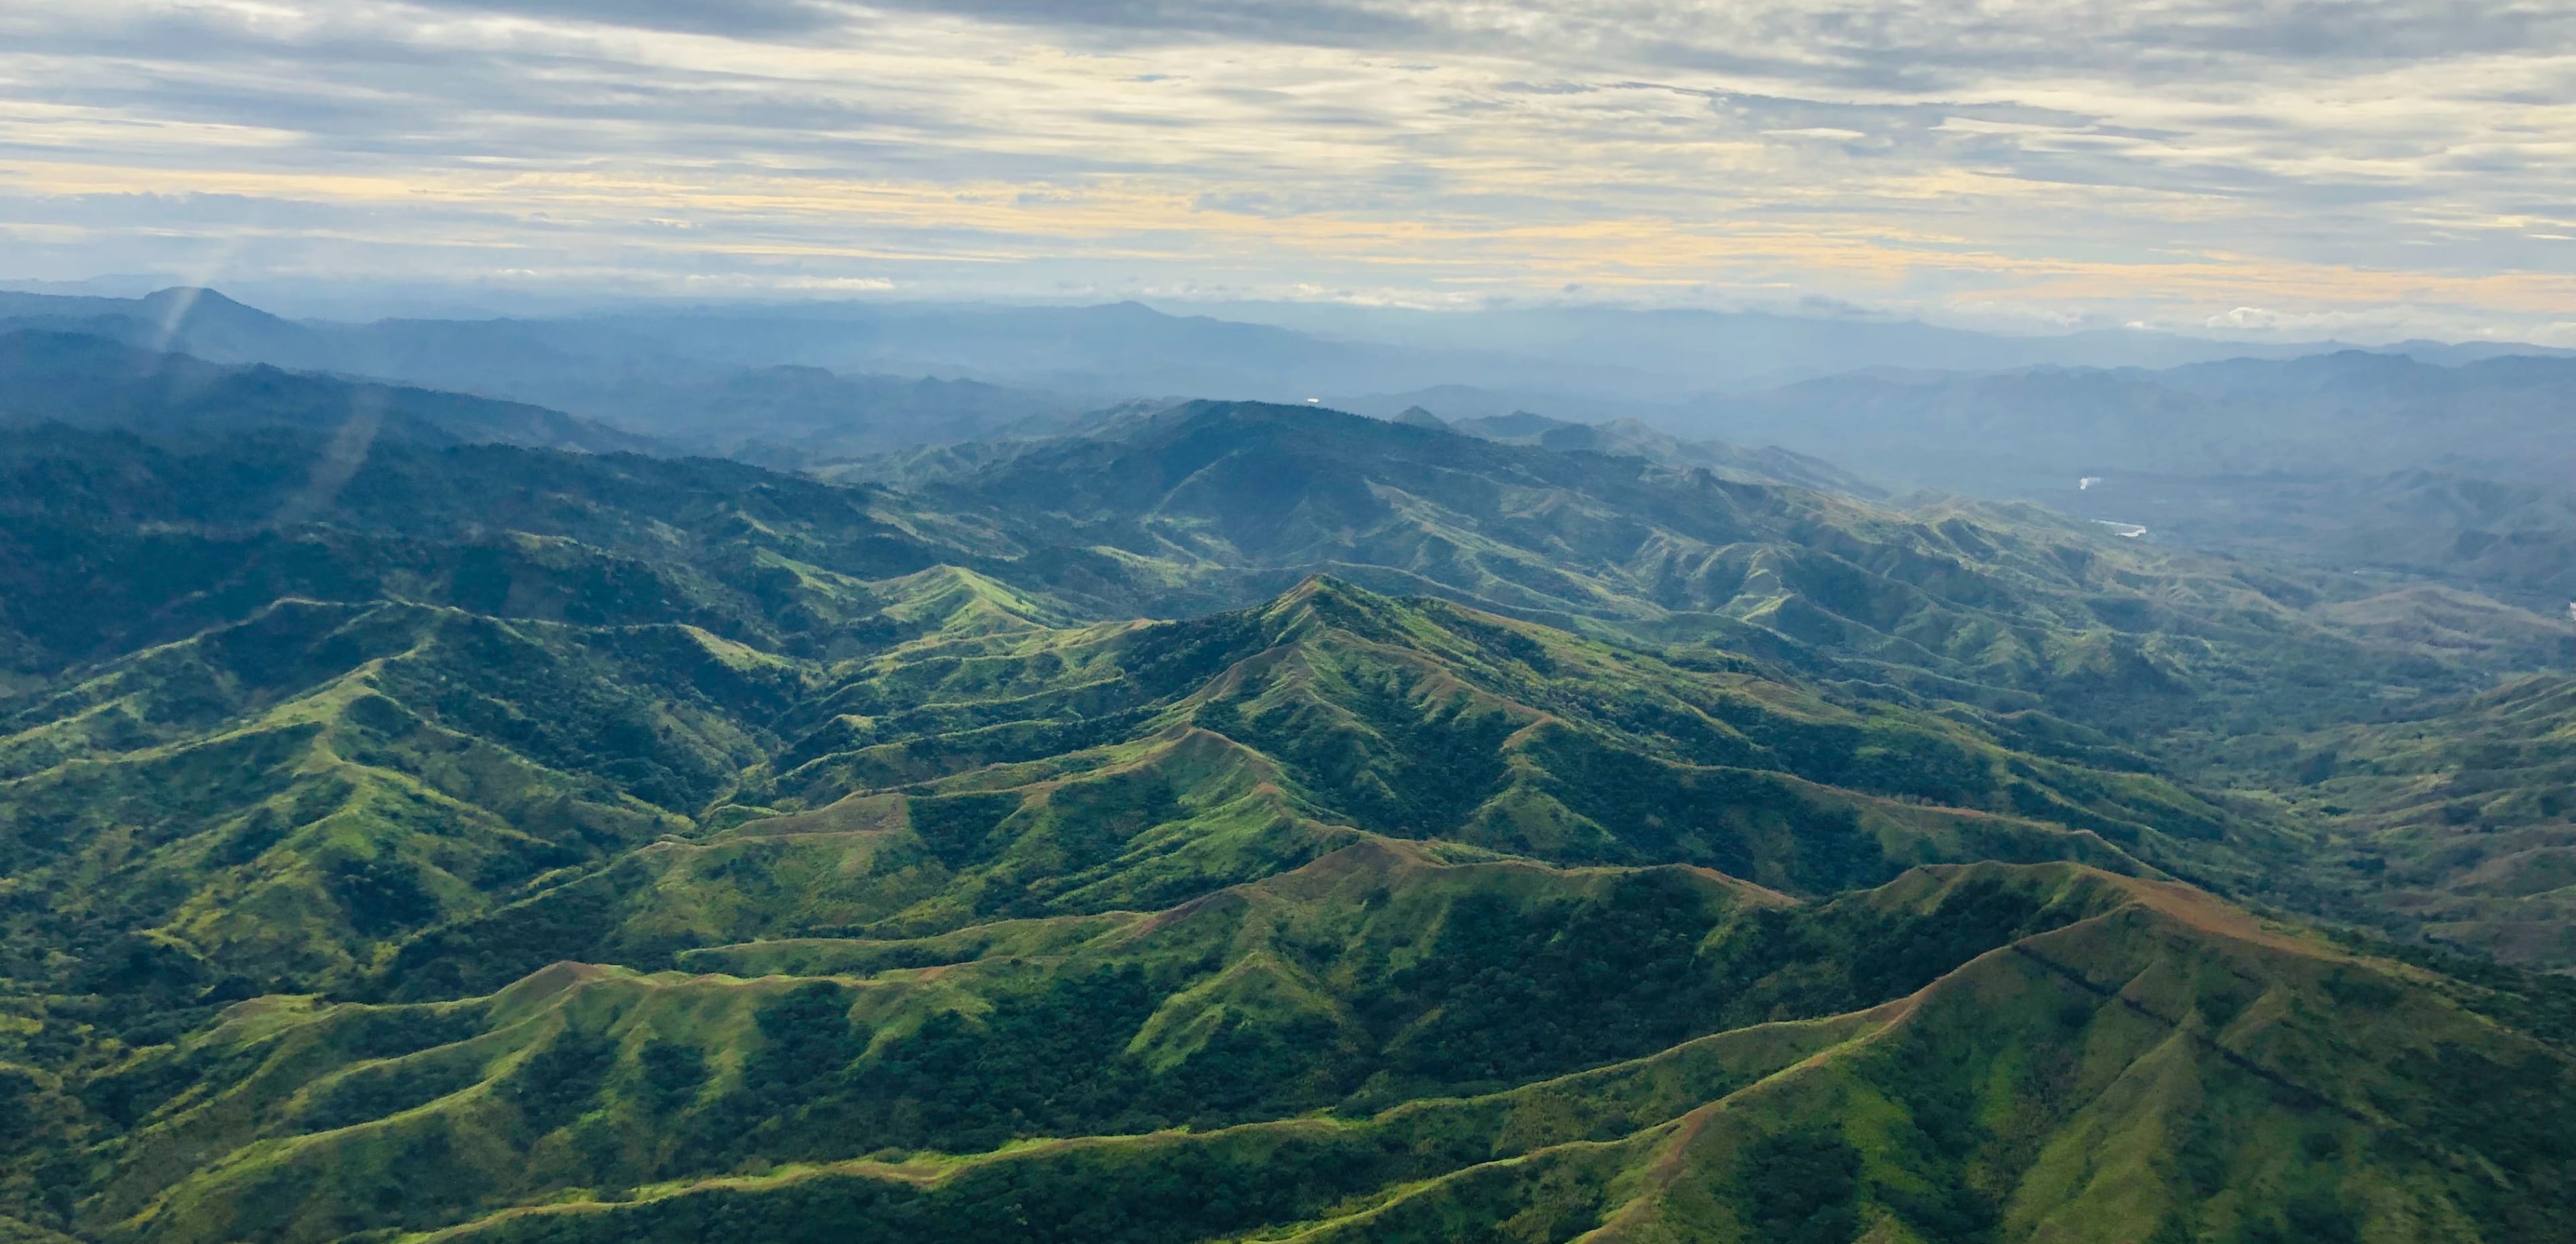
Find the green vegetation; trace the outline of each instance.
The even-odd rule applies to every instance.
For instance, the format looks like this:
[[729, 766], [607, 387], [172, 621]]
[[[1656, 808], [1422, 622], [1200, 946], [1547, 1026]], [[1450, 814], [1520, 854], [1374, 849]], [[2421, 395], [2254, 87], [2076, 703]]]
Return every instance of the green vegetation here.
[[2316, 870], [2338, 914], [2391, 934], [2421, 932], [2461, 950], [2553, 970], [2576, 964], [2576, 682], [2561, 674], [2519, 678], [2480, 695], [2406, 705], [2372, 721], [2281, 735], [2213, 757], [2212, 777], [2273, 790], [2292, 812], [2321, 825], [2327, 838]]
[[[2429, 650], [2392, 609], [2328, 582], [2128, 548], [2035, 512], [1894, 509], [1632, 457], [1485, 441], [1313, 411], [1198, 404], [865, 489], [723, 464], [388, 441], [317, 496], [317, 444], [287, 429], [194, 445], [39, 428], [0, 452], [0, 1236], [128, 1241], [805, 1239], [2017, 1241], [2528, 1240], [2576, 1234], [2572, 1006], [2555, 981], [2417, 945], [2417, 928], [2553, 965], [2564, 679], [2475, 691], [2549, 632]], [[2374, 925], [2389, 941], [2309, 932], [2287, 909]]]
[[[2572, 1225], [2557, 1189], [2571, 1157], [2554, 1121], [2576, 1095], [2576, 1064], [2552, 1047], [2494, 1028], [2398, 967], [2287, 937], [2189, 891], [2063, 865], [1935, 869], [1823, 906], [1798, 906], [1689, 869], [1569, 871], [1522, 863], [1438, 864], [1405, 847], [1372, 845], [1030, 958], [1012, 953], [858, 977], [739, 977], [553, 968], [490, 999], [422, 1014], [446, 1045], [368, 1050], [358, 1034], [416, 1009], [243, 1003], [216, 1028], [120, 1073], [178, 1089], [142, 1113], [85, 1209], [102, 1232], [153, 1240], [308, 1239], [452, 1225], [469, 1239], [902, 1237], [1187, 1239], [1292, 1233], [1435, 1239], [1517, 1222], [1505, 1235], [1848, 1240], [1891, 1223], [1923, 1240], [1979, 1240], [2074, 1228], [2082, 1239], [2254, 1238], [2331, 1226], [2423, 1240], [2546, 1238]], [[329, 1132], [355, 1100], [375, 1103], [374, 1118]]]

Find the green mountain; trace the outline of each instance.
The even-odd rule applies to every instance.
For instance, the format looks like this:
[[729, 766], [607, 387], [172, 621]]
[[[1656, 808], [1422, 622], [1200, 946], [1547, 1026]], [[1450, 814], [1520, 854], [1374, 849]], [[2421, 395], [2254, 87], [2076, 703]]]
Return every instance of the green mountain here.
[[1418, 405], [1397, 416], [1397, 421], [1455, 431], [1497, 442], [1536, 446], [1563, 452], [1586, 452], [1644, 458], [1677, 468], [1706, 467], [1723, 478], [1739, 482], [1785, 484], [1875, 499], [1887, 495], [1881, 489], [1820, 459], [1776, 448], [1755, 449], [1719, 441], [1688, 441], [1628, 417], [1595, 424], [1562, 420], [1525, 411], [1445, 422]]
[[2076, 859], [2115, 869], [2239, 868], [2284, 844], [2152, 773], [2020, 754], [1960, 722], [1883, 707], [1855, 712], [1744, 669], [1694, 670], [1438, 602], [1399, 603], [1318, 580], [1259, 610], [1175, 623], [1045, 630], [1006, 589], [958, 571], [872, 585], [937, 618], [937, 629], [880, 657], [825, 667], [766, 654], [683, 624], [586, 628], [416, 605], [283, 602], [246, 622], [145, 651], [25, 707], [0, 745], [13, 883], [27, 902], [10, 944], [110, 961], [114, 982], [60, 981], [176, 1001], [347, 986], [364, 975], [399, 993], [490, 989], [561, 958], [659, 964], [686, 945], [813, 933], [933, 932], [984, 920], [1146, 909], [1301, 864], [1367, 833], [1446, 841], [1564, 864], [1689, 862], [1793, 893], [1827, 895], [1933, 860]]
[[1558, 870], [1366, 840], [1283, 875], [1153, 914], [991, 925], [928, 940], [767, 943], [695, 951], [677, 973], [560, 964], [486, 997], [408, 1008], [276, 999], [237, 1005], [216, 1026], [101, 1077], [91, 1093], [131, 1119], [74, 1214], [115, 1239], [302, 1241], [431, 1231], [468, 1240], [823, 1239], [1641, 1238], [1798, 1240], [2533, 1239], [2570, 1230], [2561, 1114], [2576, 1095], [2576, 1068], [2562, 1049], [2504, 1028], [2408, 970], [2284, 935], [2191, 892], [2064, 866], [1953, 867], [1813, 906], [1694, 869]]
[[2556, 482], [2532, 483], [2477, 472], [2447, 461], [2442, 466], [2368, 475], [2310, 472], [2205, 478], [2107, 473], [2083, 489], [2033, 490], [2027, 495], [2070, 513], [2147, 525], [2160, 535], [2190, 545], [2459, 584], [2554, 612], [2576, 596], [2576, 496]]
[[2576, 626], [2499, 606], [2497, 624], [2435, 644], [2409, 632], [2422, 603], [2377, 581], [2171, 552], [2036, 508], [1941, 500], [1906, 510], [1797, 487], [1743, 483], [1643, 459], [1503, 444], [1301, 407], [1194, 402], [1093, 435], [1039, 445], [914, 490], [926, 507], [990, 515], [1013, 563], [995, 573], [1045, 589], [1094, 614], [1189, 614], [1273, 593], [1309, 573], [1331, 573], [1378, 591], [1446, 596], [1557, 625], [1659, 644], [1705, 644], [1792, 664], [1824, 679], [1876, 683], [1911, 694], [2165, 730], [2183, 717], [2247, 705], [2266, 722], [2315, 712], [2321, 699], [2369, 709], [2394, 697], [2470, 687], [2493, 671], [2558, 661]]
[[858, 584], [974, 557], [976, 525], [909, 511], [900, 499], [719, 461], [531, 452], [489, 445], [434, 447], [377, 440], [355, 461], [333, 455], [330, 442], [280, 429], [188, 446], [46, 426], [0, 440], [0, 652], [11, 675], [34, 679], [246, 618], [283, 598], [360, 603], [394, 599], [453, 606], [493, 615], [597, 624], [675, 622], [789, 652], [856, 652], [911, 632], [879, 593]]
[[1892, 506], [1612, 453], [1517, 445], [1301, 408], [1195, 403], [856, 487], [725, 462], [379, 439], [355, 462], [292, 425], [172, 440], [50, 425], [0, 447], [0, 1119], [0, 1235], [124, 1242], [475, 1239], [1684, 1239], [1825, 1242], [2528, 1240], [2574, 1232], [2576, 987], [2422, 946], [2424, 929], [2548, 966], [2564, 677], [2485, 685], [2553, 659], [2563, 626], [2479, 597], [2163, 552], [2028, 508]]
[[2388, 713], [2382, 720], [2282, 736], [2255, 747], [2232, 749], [2223, 766], [2210, 765], [2212, 779], [2273, 788], [2292, 809], [2325, 826], [2320, 874], [2340, 874], [2343, 913], [2399, 933], [2418, 930], [2496, 958], [2557, 970], [2576, 963], [2576, 683], [2561, 674], [2518, 679], [2483, 694]]

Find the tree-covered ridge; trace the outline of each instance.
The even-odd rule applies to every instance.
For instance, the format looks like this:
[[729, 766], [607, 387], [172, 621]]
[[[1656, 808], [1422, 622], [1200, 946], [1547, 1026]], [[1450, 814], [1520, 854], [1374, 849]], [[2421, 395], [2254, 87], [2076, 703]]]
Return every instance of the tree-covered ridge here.
[[[2514, 962], [2558, 969], [2576, 961], [2576, 787], [2576, 683], [2562, 674], [2519, 678], [2480, 694], [2389, 711], [2376, 721], [2280, 735], [2229, 751], [2212, 777], [2245, 785], [2266, 785], [2325, 827], [2320, 873], [2339, 876], [2338, 910], [2395, 932], [2422, 926], [2453, 945]], [[2391, 910], [2405, 912], [2407, 921], [2389, 920]]]
[[1312, 1232], [1348, 1238], [1653, 1238], [1856, 1240], [1866, 1229], [1914, 1239], [2523, 1239], [2566, 1229], [2566, 1148], [2552, 1122], [2576, 1087], [2565, 1051], [2493, 1028], [2397, 968], [2284, 935], [2185, 890], [2059, 865], [1917, 871], [1880, 890], [1807, 906], [1692, 869], [1561, 870], [1519, 861], [1450, 861], [1401, 844], [1372, 842], [1169, 911], [1072, 927], [1000, 926], [963, 938], [707, 950], [688, 966], [772, 974], [654, 974], [558, 965], [485, 999], [409, 1007], [246, 1002], [206, 1034], [136, 1060], [92, 1088], [135, 1121], [82, 1210], [118, 1238], [316, 1240], [461, 1226], [468, 1239], [947, 1238], [1190, 1240]]
[[353, 464], [328, 441], [282, 428], [174, 450], [125, 435], [35, 429], [0, 449], [7, 488], [5, 632], [19, 673], [37, 676], [242, 617], [282, 595], [363, 601], [391, 596], [503, 614], [595, 622], [686, 621], [769, 650], [849, 657], [902, 637], [854, 584], [946, 564], [971, 569], [1060, 618], [1182, 617], [1257, 603], [1320, 571], [1393, 594], [1428, 594], [1660, 644], [1709, 644], [1911, 694], [2120, 723], [2170, 723], [2212, 697], [2257, 713], [2299, 716], [2384, 693], [2459, 686], [2467, 664], [2552, 660], [2567, 627], [2515, 611], [2427, 640], [2416, 597], [2378, 600], [2348, 579], [2162, 553], [2035, 509], [1945, 503], [1905, 510], [1793, 487], [1731, 481], [1638, 458], [1510, 445], [1310, 409], [1202, 402], [1032, 447], [908, 491], [838, 487], [731, 463], [376, 442]]
[[[2356, 680], [2414, 685], [2441, 679], [2420, 648], [2398, 652], [2335, 622], [2331, 608], [2370, 594], [2347, 579], [2161, 552], [2031, 506], [1982, 506], [1949, 499], [1903, 510], [1809, 489], [1735, 481], [1642, 458], [1511, 445], [1303, 407], [1202, 401], [1019, 452], [962, 475], [923, 482], [917, 494], [936, 509], [986, 512], [1019, 547], [1061, 560], [1058, 589], [1115, 613], [1207, 609], [1321, 570], [1391, 593], [1449, 596], [1520, 614], [1771, 655], [1932, 694], [2154, 722], [2181, 696], [2242, 693], [2269, 682], [2262, 712], [2297, 712], [2281, 687], [2341, 698]], [[2522, 614], [2540, 629], [2488, 638], [2521, 661], [2554, 657], [2565, 628]]]
[[397, 442], [362, 443], [356, 462], [332, 455], [330, 442], [281, 428], [190, 446], [47, 426], [0, 439], [0, 657], [21, 684], [246, 619], [281, 599], [436, 604], [489, 615], [603, 626], [682, 622], [772, 653], [826, 657], [873, 651], [923, 632], [907, 600], [940, 584], [903, 577], [975, 560], [981, 535], [973, 519], [922, 513], [882, 491], [840, 487], [727, 462], [541, 452], [487, 444], [435, 448]]
[[[420, 606], [283, 603], [247, 623], [146, 652], [21, 707], [6, 746], [12, 809], [78, 808], [90, 820], [20, 818], [18, 885], [168, 897], [162, 907], [23, 915], [11, 941], [114, 970], [74, 978], [22, 957], [16, 1110], [37, 1118], [14, 1209], [113, 1238], [321, 1240], [374, 1231], [704, 1233], [715, 1225], [976, 1234], [1032, 1207], [1132, 1239], [1193, 1239], [1273, 1228], [1444, 1238], [1471, 1222], [1525, 1221], [1534, 1237], [1663, 1221], [1837, 1240], [1884, 1221], [1931, 1239], [2015, 1238], [2119, 1190], [2050, 1153], [2209, 1127], [2204, 1167], [2147, 1166], [2152, 1220], [2294, 1232], [2250, 1179], [2297, 1181], [2328, 1226], [2404, 1221], [2496, 1240], [2549, 1204], [2559, 1157], [2521, 1121], [2454, 1121], [2441, 1104], [2462, 1076], [2564, 1077], [2563, 1054], [2470, 1017], [2464, 995], [2276, 933], [2183, 889], [2064, 864], [1898, 871], [1925, 859], [2247, 860], [2282, 845], [2160, 776], [2014, 753], [1966, 722], [1878, 705], [1856, 711], [1740, 663], [1697, 669], [1439, 601], [1397, 601], [1318, 579], [1258, 609], [1185, 622], [1046, 629], [971, 577], [931, 576], [946, 621], [903, 647], [841, 664], [773, 657], [688, 627], [574, 627]], [[2018, 1123], [1999, 1132], [1979, 1079], [2032, 1058]], [[2483, 1194], [2454, 1175], [2459, 1145], [2538, 1145], [2484, 1158], [2515, 1191]], [[2200, 1098], [2121, 1087], [2180, 1057]], [[2408, 1189], [2385, 1214], [2334, 1194], [2342, 1179]], [[2131, 1073], [2064, 1064], [2075, 1033]], [[2344, 1061], [2423, 1053], [2363, 1086]], [[2392, 1125], [2424, 1133], [2400, 1152], [2363, 1138]], [[2396, 1014], [2387, 1032], [2352, 1030], [2354, 1007]], [[609, 1217], [512, 1211], [569, 1200]], [[54, 1049], [81, 1022], [119, 1035]], [[159, 831], [117, 808], [163, 809]]]
[[687, 946], [761, 936], [936, 931], [986, 919], [1149, 908], [1302, 863], [1363, 833], [1451, 841], [1560, 863], [1697, 863], [1805, 895], [1875, 883], [1918, 861], [2008, 858], [2237, 867], [2280, 844], [2136, 763], [2110, 769], [2018, 753], [1962, 722], [1881, 706], [1854, 711], [1765, 676], [1749, 663], [1699, 670], [1440, 602], [1398, 602], [1318, 579], [1261, 609], [1184, 622], [1051, 630], [1025, 619], [1016, 596], [960, 571], [875, 583], [924, 637], [865, 661], [830, 664], [769, 655], [689, 626], [582, 627], [415, 605], [284, 601], [243, 623], [149, 650], [20, 707], [0, 740], [0, 807], [8, 808], [21, 980], [91, 994], [44, 957], [68, 946], [161, 1003], [379, 982], [411, 993], [486, 990], [560, 958], [657, 965]]
[[[282, 431], [191, 446], [49, 428], [0, 445], [0, 624], [14, 672], [0, 722], [0, 1217], [97, 1241], [390, 1239], [421, 1231], [573, 1238], [1223, 1238], [2015, 1240], [2525, 1239], [2564, 1233], [2567, 1001], [2545, 981], [2392, 945], [2403, 967], [2258, 921], [2173, 883], [2412, 927], [2356, 856], [2415, 835], [2497, 827], [2525, 881], [2548, 876], [2556, 694], [2546, 679], [2445, 708], [2401, 695], [2471, 684], [2557, 637], [2541, 619], [2480, 632], [2448, 614], [2249, 566], [2148, 553], [2039, 515], [1913, 510], [1305, 410], [1199, 404], [989, 458], [932, 486], [851, 488], [724, 463], [383, 442], [338, 476], [315, 441]], [[1742, 572], [1720, 596], [1654, 570], [1679, 532]], [[2285, 758], [2243, 743], [2294, 718], [2310, 726]]]

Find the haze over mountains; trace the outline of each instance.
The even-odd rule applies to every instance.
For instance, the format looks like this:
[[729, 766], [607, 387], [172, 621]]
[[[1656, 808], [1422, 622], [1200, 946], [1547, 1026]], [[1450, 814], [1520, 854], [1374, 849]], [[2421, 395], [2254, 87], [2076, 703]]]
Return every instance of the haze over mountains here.
[[[1688, 1240], [1813, 1242], [2518, 1241], [2576, 1237], [2576, 799], [2576, 622], [2562, 606], [2566, 359], [2341, 352], [2166, 368], [1842, 373], [1749, 392], [1619, 390], [1662, 345], [1566, 339], [1590, 371], [1493, 341], [1352, 345], [1293, 330], [1112, 308], [826, 308], [479, 322], [291, 323], [204, 293], [128, 302], [9, 300], [0, 346], [0, 1238], [130, 1242], [399, 1240]], [[1597, 403], [1525, 409], [1500, 358], [1549, 384], [1602, 381]], [[1356, 414], [1303, 400], [1334, 376], [1381, 395]], [[1264, 402], [1192, 395], [1314, 381]], [[2416, 538], [2372, 541], [2366, 512]]]
[[[1908, 323], [1596, 308], [1444, 314], [1247, 304], [1229, 309], [1276, 324], [1168, 315], [1135, 304], [1083, 307], [846, 303], [669, 308], [544, 319], [285, 321], [208, 291], [173, 288], [139, 300], [0, 293], [0, 327], [97, 336], [228, 364], [259, 363], [473, 393], [561, 410], [684, 452], [717, 453], [784, 469], [835, 464], [845, 477], [878, 471], [857, 461], [929, 446], [1055, 434], [1097, 424], [1085, 412], [1206, 394], [1322, 403], [1391, 419], [1412, 408], [1494, 438], [1530, 440], [1548, 429], [1518, 416], [1615, 429], [1555, 432], [1558, 447], [1639, 454], [1860, 494], [1923, 487], [2000, 499], [2028, 499], [2197, 548], [2268, 553], [2322, 565], [2427, 575], [2538, 606], [2575, 597], [2575, 452], [2563, 424], [2576, 355], [2534, 347], [2408, 342], [2365, 352], [2331, 345], [2251, 347], [2137, 332], [2010, 339]], [[602, 447], [610, 434], [558, 428], [508, 439]], [[1776, 447], [1822, 464], [1743, 457]]]
[[[1657, 423], [1735, 429], [1745, 441], [1790, 434], [1897, 461], [1884, 436], [1892, 427], [1925, 425], [1923, 436], [2025, 452], [1981, 480], [1949, 461], [1917, 470], [1991, 487], [2026, 469], [2061, 475], [2074, 445], [2089, 445], [2099, 467], [2271, 469], [2328, 432], [2307, 421], [2370, 416], [2330, 457], [2368, 449], [2382, 460], [2413, 460], [2429, 416], [2544, 400], [2568, 353], [2531, 347], [2405, 343], [2367, 352], [2332, 345], [2262, 347], [2142, 333], [2010, 338], [1900, 323], [1737, 314], [1608, 310], [1307, 314], [1346, 331], [1387, 323], [1415, 325], [1405, 344], [1153, 311], [1135, 303], [1085, 307], [838, 303], [677, 308], [547, 319], [287, 321], [202, 289], [168, 289], [138, 300], [0, 293], [0, 323], [97, 335], [222, 362], [339, 372], [538, 401], [593, 415], [633, 407], [628, 420], [673, 425], [723, 405], [724, 384], [743, 402], [769, 382], [820, 384], [817, 367], [860, 389], [777, 399], [813, 410], [886, 405], [885, 378], [939, 376], [1064, 393], [1015, 395], [1033, 411], [1167, 394], [1220, 394], [1276, 400], [1427, 389], [1434, 413], [1461, 418], [1509, 413], [1489, 406], [1541, 394], [1604, 408], [1541, 412], [1591, 422], [1600, 414], [1652, 412]], [[1012, 397], [973, 389], [942, 405], [966, 426], [905, 426], [919, 440], [964, 439], [989, 431]], [[2461, 450], [2511, 459], [2522, 445], [2469, 443]], [[2173, 409], [2192, 419], [2169, 437], [2153, 421]], [[1345, 395], [1334, 402], [1373, 414], [1379, 399]], [[2036, 422], [2052, 410], [2077, 416], [2045, 429]], [[1969, 408], [1992, 427], [1957, 425]], [[673, 381], [708, 387], [655, 395]], [[1852, 422], [1875, 410], [1886, 427]], [[2211, 444], [2224, 431], [2247, 444]]]
[[[522, 398], [582, 410], [586, 386], [788, 366], [867, 374], [979, 380], [1098, 402], [1168, 394], [1365, 403], [1365, 395], [1464, 384], [1528, 403], [1545, 398], [1655, 407], [1715, 393], [1754, 393], [1809, 379], [1873, 368], [1983, 372], [2035, 367], [2159, 368], [2240, 358], [2285, 359], [2346, 349], [2331, 342], [2297, 345], [2232, 342], [2136, 331], [2008, 338], [1911, 322], [1753, 312], [1635, 311], [1605, 307], [1441, 313], [1267, 304], [1219, 305], [1243, 318], [1164, 312], [1133, 302], [1084, 306], [853, 302], [642, 307], [532, 319], [301, 321], [278, 318], [205, 289], [174, 288], [133, 299], [0, 292], [0, 319], [26, 326], [90, 332], [219, 361], [338, 371]], [[2535, 346], [2403, 342], [2382, 351], [2446, 366], [2503, 355], [2567, 356]]]

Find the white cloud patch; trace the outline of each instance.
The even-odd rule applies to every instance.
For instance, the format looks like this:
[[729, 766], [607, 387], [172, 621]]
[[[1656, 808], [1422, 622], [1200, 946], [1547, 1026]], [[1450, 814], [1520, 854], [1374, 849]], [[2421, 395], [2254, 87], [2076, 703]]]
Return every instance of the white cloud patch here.
[[2575, 317], [2576, 12], [2511, 3], [2244, 4], [2239, 0], [1947, 0], [1918, 3], [1334, 0], [1296, 6], [1217, 0], [976, 0], [856, 5], [830, 0], [618, 0], [100, 0], [0, 11], [0, 225], [26, 278], [132, 271], [462, 281], [615, 272], [621, 287], [1106, 296], [1176, 288], [1357, 291], [1414, 305], [1567, 295], [1671, 303], [1790, 292], [1959, 317], [2073, 324], [2148, 322], [2263, 335], [2289, 324], [2538, 333]]

